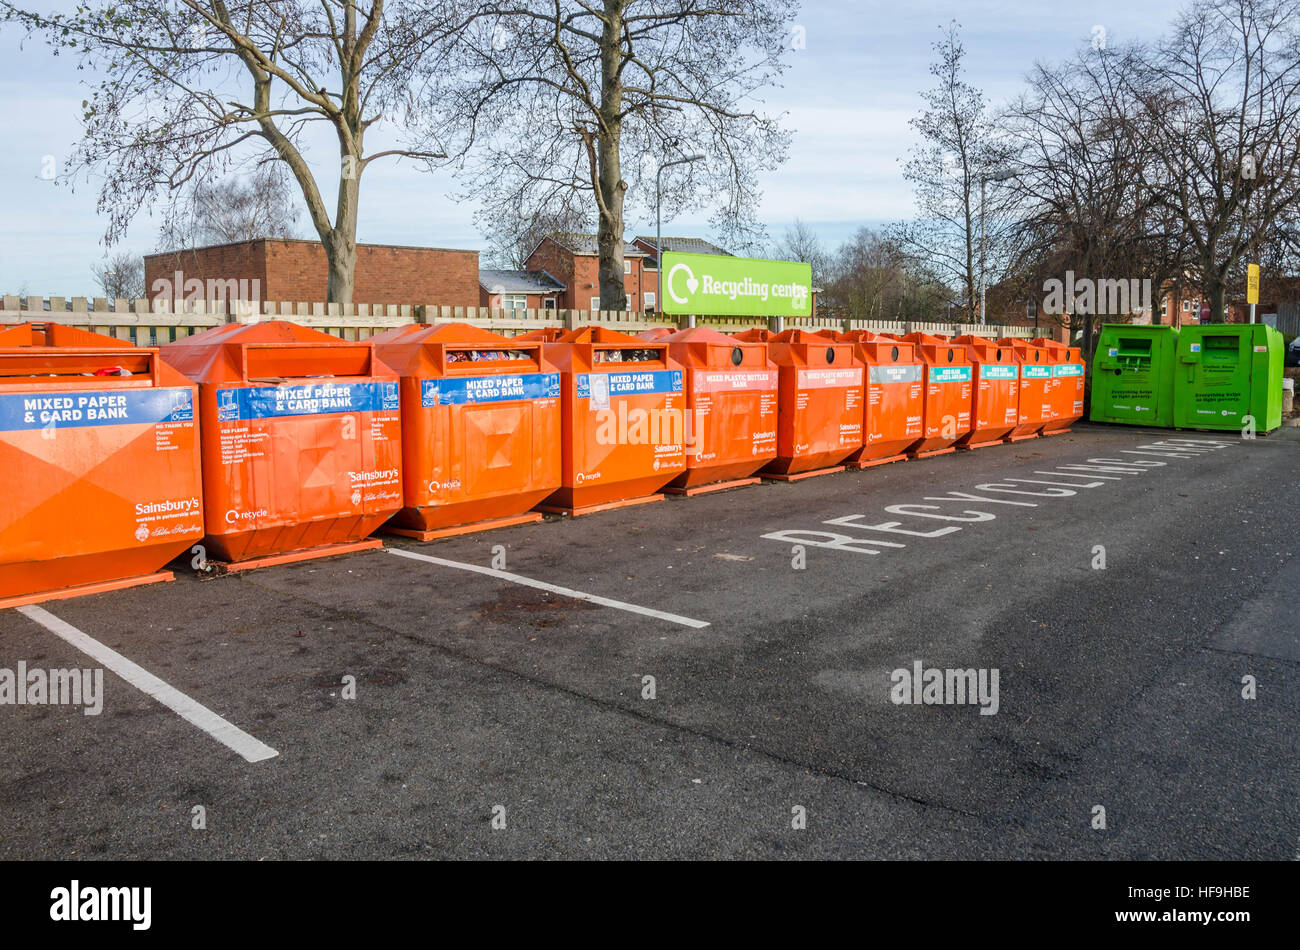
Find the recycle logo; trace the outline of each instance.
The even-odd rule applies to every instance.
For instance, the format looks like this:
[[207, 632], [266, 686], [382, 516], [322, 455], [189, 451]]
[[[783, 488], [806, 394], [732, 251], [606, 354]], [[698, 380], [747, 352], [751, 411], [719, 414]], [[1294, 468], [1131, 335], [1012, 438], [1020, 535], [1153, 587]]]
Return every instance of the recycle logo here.
[[699, 286], [699, 282], [688, 265], [684, 263], [677, 263], [671, 269], [668, 275], [666, 285], [668, 295], [678, 304], [688, 304], [688, 298], [679, 296], [674, 289], [674, 278], [678, 271], [684, 271], [688, 275], [685, 284], [689, 294], [694, 294]]

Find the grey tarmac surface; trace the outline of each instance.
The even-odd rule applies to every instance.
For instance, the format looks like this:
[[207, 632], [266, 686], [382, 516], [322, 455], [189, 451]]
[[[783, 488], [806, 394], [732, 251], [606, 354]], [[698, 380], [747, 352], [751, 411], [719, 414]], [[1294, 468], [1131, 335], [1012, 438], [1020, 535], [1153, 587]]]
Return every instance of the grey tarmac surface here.
[[[1300, 851], [1300, 620], [1300, 429], [1245, 442], [1230, 435], [1082, 426], [1069, 435], [785, 484], [774, 484], [422, 544], [390, 538], [388, 546], [487, 568], [502, 545], [509, 573], [709, 623], [698, 629], [450, 567], [374, 552], [44, 604], [45, 610], [114, 649], [280, 753], [252, 764], [110, 672], [101, 716], [66, 707], [0, 705], [0, 858], [1013, 858], [1294, 859]], [[894, 705], [890, 671], [924, 667], [998, 669], [998, 713], [980, 716], [978, 705]], [[24, 614], [0, 611], [0, 668], [98, 665]], [[829, 534], [905, 545], [828, 549]], [[206, 831], [190, 828], [194, 805], [206, 810]], [[343, 676], [357, 677], [357, 698], [342, 698]], [[891, 523], [935, 538], [865, 528]], [[807, 829], [791, 828], [794, 807], [806, 809]], [[1243, 676], [1255, 677], [1257, 698], [1243, 699]], [[1092, 828], [1096, 805], [1105, 808], [1106, 829]], [[507, 827], [493, 829], [494, 807], [503, 806]]]

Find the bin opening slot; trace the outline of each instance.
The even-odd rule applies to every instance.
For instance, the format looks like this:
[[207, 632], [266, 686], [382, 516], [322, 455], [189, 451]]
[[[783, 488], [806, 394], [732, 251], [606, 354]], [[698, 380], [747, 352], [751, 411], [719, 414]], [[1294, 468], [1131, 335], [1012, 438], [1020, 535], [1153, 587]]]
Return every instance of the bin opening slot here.
[[444, 350], [446, 363], [511, 363], [526, 362], [537, 365], [539, 346], [525, 346], [496, 348], [482, 347], [448, 347]]
[[372, 347], [364, 344], [252, 344], [244, 348], [245, 376], [249, 381], [280, 382], [292, 379], [319, 379], [323, 378], [369, 376], [372, 371]]
[[97, 352], [81, 350], [35, 354], [28, 350], [0, 355], [0, 377], [10, 381], [23, 378], [44, 379], [51, 377], [114, 378], [142, 376], [151, 377], [156, 374], [155, 354], [148, 352], [117, 351]]
[[663, 360], [661, 348], [615, 347], [596, 347], [593, 356], [594, 363], [658, 362]]

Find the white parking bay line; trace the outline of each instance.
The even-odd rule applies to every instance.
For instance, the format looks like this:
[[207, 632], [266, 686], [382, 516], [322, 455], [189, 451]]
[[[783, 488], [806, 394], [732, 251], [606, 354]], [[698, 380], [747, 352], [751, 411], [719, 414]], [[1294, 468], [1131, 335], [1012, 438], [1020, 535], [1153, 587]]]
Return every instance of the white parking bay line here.
[[543, 582], [512, 573], [478, 565], [446, 559], [395, 548], [387, 548], [388, 552], [394, 555], [452, 568], [469, 571], [572, 598], [663, 620], [693, 628], [703, 628], [709, 626], [709, 622], [694, 619], [599, 596]]
[[170, 709], [250, 762], [257, 762], [277, 756], [278, 752], [238, 728], [125, 657], [38, 606], [22, 606], [18, 611], [83, 652], [126, 681]]

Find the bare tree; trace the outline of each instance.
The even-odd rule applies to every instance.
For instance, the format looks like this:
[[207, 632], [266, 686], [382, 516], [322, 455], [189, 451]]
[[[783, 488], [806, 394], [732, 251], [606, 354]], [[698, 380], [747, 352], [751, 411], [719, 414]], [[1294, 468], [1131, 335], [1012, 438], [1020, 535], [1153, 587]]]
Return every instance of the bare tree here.
[[159, 250], [174, 251], [214, 244], [233, 243], [265, 238], [295, 238], [299, 209], [295, 196], [296, 188], [287, 177], [282, 163], [262, 163], [250, 175], [213, 181], [197, 181], [185, 190], [184, 196], [169, 207], [159, 236]]
[[891, 237], [865, 227], [860, 229], [829, 258], [824, 299], [829, 309], [853, 319], [923, 320], [934, 318], [945, 309], [953, 292], [914, 258], [905, 253]]
[[442, 99], [442, 128], [454, 131], [470, 198], [482, 200], [486, 217], [530, 221], [545, 213], [596, 220], [601, 305], [624, 310], [623, 232], [629, 207], [653, 214], [654, 184], [660, 164], [698, 153], [706, 159], [673, 167], [663, 175], [663, 208], [668, 219], [689, 206], [712, 205], [714, 230], [728, 238], [756, 231], [757, 173], [784, 160], [788, 138], [775, 119], [760, 112], [753, 94], [777, 77], [795, 6], [792, 0], [727, 0], [721, 4], [682, 0], [523, 0], [488, 5], [495, 17], [478, 20], [465, 35], [460, 50], [466, 81]]
[[590, 226], [590, 219], [575, 208], [567, 208], [557, 212], [549, 212], [519, 208], [520, 215], [531, 213], [531, 217], [491, 217], [480, 214], [478, 219], [487, 239], [486, 261], [510, 269], [525, 269], [528, 258], [544, 237], [553, 234], [582, 233]]
[[100, 263], [92, 266], [92, 272], [98, 285], [107, 299], [139, 299], [145, 296], [145, 271], [143, 257], [122, 251], [108, 256]]
[[1199, 0], [1178, 18], [1171, 34], [1147, 53], [1145, 68], [1131, 75], [1130, 92], [1138, 102], [1137, 131], [1152, 143], [1155, 157], [1145, 183], [1192, 243], [1196, 276], [1210, 304], [1212, 320], [1222, 321], [1227, 288], [1239, 279], [1247, 257], [1258, 257], [1265, 239], [1300, 208], [1300, 3], [1295, 0]]
[[[1157, 159], [1154, 145], [1135, 126], [1136, 103], [1127, 93], [1127, 77], [1144, 66], [1141, 47], [1087, 48], [1065, 64], [1037, 64], [1028, 78], [1028, 89], [1004, 110], [1002, 122], [1014, 147], [1015, 188], [1021, 197], [1021, 214], [1014, 220], [1009, 286], [1002, 288], [1016, 298], [1040, 299], [1047, 279], [1064, 280], [1066, 271], [1090, 280], [1150, 279], [1155, 290], [1181, 277], [1186, 267], [1186, 242], [1179, 228], [1171, 226], [1151, 189], [1143, 185]], [[1097, 307], [1092, 306], [1039, 317], [1082, 332], [1084, 349], [1091, 350]]]
[[792, 225], [786, 229], [782, 238], [776, 242], [768, 252], [773, 259], [807, 263], [811, 266], [813, 286], [822, 286], [827, 278], [829, 257], [817, 234], [800, 219], [796, 219]]
[[[1006, 239], [1007, 222], [1014, 219], [1009, 206], [1015, 192], [992, 181], [987, 188], [988, 208], [980, 208], [981, 182], [1005, 165], [1007, 153], [983, 93], [965, 81], [964, 50], [957, 24], [954, 20], [947, 28], [942, 39], [933, 44], [938, 59], [929, 67], [938, 84], [923, 94], [927, 108], [910, 123], [923, 139], [912, 151], [904, 167], [904, 177], [915, 187], [917, 214], [914, 220], [894, 226], [890, 234], [900, 248], [929, 267], [941, 281], [962, 288], [967, 310], [973, 317], [978, 311], [978, 291], [982, 266], [987, 259], [996, 271]], [[988, 237], [981, 248], [981, 211]]]
[[[98, 0], [67, 14], [30, 12], [0, 0], [0, 15], [44, 36], [57, 52], [69, 51], [105, 78], [93, 89], [83, 109], [84, 132], [71, 170], [103, 172], [98, 208], [108, 216], [107, 243], [120, 237], [137, 211], [195, 178], [218, 177], [259, 141], [290, 169], [329, 260], [328, 301], [349, 303], [353, 292], [360, 179], [369, 164], [384, 157], [406, 157], [427, 163], [442, 156], [436, 148], [385, 148], [367, 153], [363, 144], [368, 130], [385, 117], [401, 135], [439, 71], [446, 38], [457, 35], [474, 13], [458, 0]], [[332, 215], [303, 149], [303, 131], [322, 122], [338, 139], [337, 194]]]

